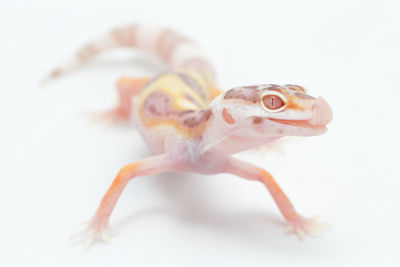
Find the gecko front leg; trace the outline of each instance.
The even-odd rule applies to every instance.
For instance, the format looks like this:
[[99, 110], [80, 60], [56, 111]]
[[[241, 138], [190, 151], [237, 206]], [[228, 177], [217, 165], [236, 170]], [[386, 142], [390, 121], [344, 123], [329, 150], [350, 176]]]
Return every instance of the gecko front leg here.
[[103, 197], [99, 206], [95, 214], [89, 222], [84, 230], [72, 236], [71, 239], [84, 235], [89, 235], [86, 248], [89, 248], [93, 243], [99, 239], [105, 241], [109, 240], [112, 230], [109, 226], [109, 218], [122, 192], [129, 181], [137, 176], [151, 175], [166, 171], [174, 170], [175, 164], [172, 159], [164, 154], [144, 159], [124, 166], [119, 172], [111, 185]]
[[322, 236], [324, 232], [330, 228], [329, 224], [325, 223], [320, 223], [317, 221], [317, 217], [309, 218], [305, 218], [298, 213], [289, 199], [274, 179], [272, 175], [265, 170], [247, 162], [231, 157], [223, 166], [223, 172], [230, 173], [246, 179], [259, 181], [263, 183], [269, 191], [282, 214], [290, 225], [287, 233], [293, 233], [297, 235], [299, 239], [303, 239], [304, 235], [315, 236]]

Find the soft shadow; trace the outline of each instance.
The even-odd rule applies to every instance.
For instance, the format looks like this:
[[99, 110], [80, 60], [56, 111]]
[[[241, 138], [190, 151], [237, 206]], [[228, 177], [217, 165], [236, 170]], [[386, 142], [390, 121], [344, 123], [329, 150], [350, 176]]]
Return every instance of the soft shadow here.
[[174, 203], [165, 207], [160, 207], [138, 211], [116, 224], [117, 228], [122, 228], [127, 227], [136, 220], [140, 220], [142, 217], [149, 216], [156, 214], [162, 214], [181, 221], [190, 225], [191, 227], [209, 229], [230, 239], [234, 239], [238, 241], [254, 242], [258, 242], [268, 246], [267, 240], [271, 241], [271, 246], [277, 239], [282, 239], [283, 235], [283, 231], [286, 224], [280, 214], [266, 211], [238, 211], [224, 210], [223, 204], [218, 204], [218, 199], [208, 192], [206, 183], [202, 180], [200, 175], [184, 173], [175, 173], [171, 174], [162, 174], [154, 184], [159, 194], [164, 197], [166, 202]]

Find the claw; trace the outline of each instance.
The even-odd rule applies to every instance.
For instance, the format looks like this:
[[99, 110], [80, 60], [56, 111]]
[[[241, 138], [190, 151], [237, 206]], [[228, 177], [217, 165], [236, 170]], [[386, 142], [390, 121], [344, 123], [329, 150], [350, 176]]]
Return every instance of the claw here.
[[95, 238], [92, 234], [87, 240], [84, 247], [84, 251], [86, 252], [91, 248], [95, 241]]
[[111, 239], [111, 237], [105, 233], [101, 233], [101, 238], [104, 242], [109, 243], [110, 243]]
[[86, 243], [85, 241], [84, 251], [88, 251], [97, 241], [102, 241], [108, 243], [110, 242], [113, 237], [115, 237], [118, 232], [118, 231], [108, 226], [108, 224], [101, 224], [90, 222], [86, 222], [83, 230], [80, 231], [70, 236], [69, 240], [71, 240], [75, 239], [79, 237], [86, 237]]
[[324, 233], [329, 230], [331, 229], [331, 225], [328, 223], [322, 223], [318, 222], [318, 216], [315, 216], [311, 218], [307, 218], [299, 217], [289, 222], [290, 226], [286, 229], [285, 233], [288, 234], [296, 234], [300, 241], [304, 240], [305, 235], [312, 237], [319, 238], [323, 237]]
[[88, 227], [85, 227], [84, 229], [74, 234], [69, 237], [69, 240], [73, 240], [79, 237], [86, 235], [90, 230]]

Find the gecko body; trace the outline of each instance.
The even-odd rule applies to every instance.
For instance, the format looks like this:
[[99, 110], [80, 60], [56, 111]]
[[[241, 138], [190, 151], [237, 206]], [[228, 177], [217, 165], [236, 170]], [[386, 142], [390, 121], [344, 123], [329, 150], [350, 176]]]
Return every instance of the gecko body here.
[[154, 54], [169, 67], [169, 70], [151, 79], [147, 77], [134, 78], [126, 77], [119, 79], [116, 85], [120, 97], [117, 107], [100, 115], [103, 119], [120, 120], [134, 123], [156, 155], [125, 165], [118, 173], [113, 182], [103, 197], [97, 210], [85, 229], [79, 235], [84, 234], [89, 236], [89, 244], [98, 239], [108, 239], [110, 233], [109, 218], [123, 190], [129, 181], [138, 176], [147, 176], [167, 171], [192, 172], [207, 174], [229, 173], [246, 179], [259, 181], [266, 186], [284, 217], [291, 227], [291, 231], [301, 237], [305, 234], [319, 234], [324, 230], [326, 225], [300, 215], [269, 172], [261, 168], [232, 156], [236, 153], [269, 143], [285, 136], [311, 136], [320, 135], [326, 132], [326, 126], [332, 119], [332, 112], [327, 102], [321, 97], [315, 98], [307, 94], [304, 88], [298, 85], [286, 85], [266, 84], [234, 87], [224, 93], [216, 87], [214, 70], [202, 51], [189, 39], [173, 31], [159, 27], [144, 25], [135, 25], [115, 29], [103, 37], [90, 43], [78, 52], [76, 56], [50, 73], [48, 79], [55, 79], [82, 65], [103, 51], [120, 47], [132, 47]]

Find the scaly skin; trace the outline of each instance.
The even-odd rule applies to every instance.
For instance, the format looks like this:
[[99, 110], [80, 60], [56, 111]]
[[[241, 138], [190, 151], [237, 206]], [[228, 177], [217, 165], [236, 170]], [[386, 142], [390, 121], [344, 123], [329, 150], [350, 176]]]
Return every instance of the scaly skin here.
[[47, 80], [56, 78], [83, 64], [103, 51], [117, 47], [133, 47], [153, 53], [170, 67], [169, 71], [153, 78], [120, 78], [117, 83], [119, 98], [118, 106], [110, 111], [98, 115], [98, 117], [114, 121], [123, 121], [136, 124], [143, 137], [154, 151], [155, 155], [127, 165], [121, 169], [103, 198], [95, 214], [81, 234], [89, 234], [88, 246], [98, 239], [108, 240], [110, 236], [109, 218], [125, 186], [132, 178], [168, 171], [192, 172], [206, 174], [229, 173], [246, 179], [260, 181], [267, 188], [281, 212], [291, 228], [288, 232], [297, 234], [301, 238], [305, 235], [320, 235], [327, 225], [319, 223], [314, 219], [305, 218], [298, 213], [291, 202], [268, 171], [233, 157], [233, 154], [272, 142], [284, 136], [309, 136], [320, 135], [326, 132], [326, 125], [332, 120], [332, 112], [325, 99], [309, 96], [303, 87], [296, 85], [278, 85], [270, 84], [236, 87], [224, 93], [217, 89], [214, 72], [205, 56], [189, 39], [170, 30], [152, 26], [136, 25], [116, 29], [104, 37], [87, 45], [73, 59], [57, 68], [50, 74]]

